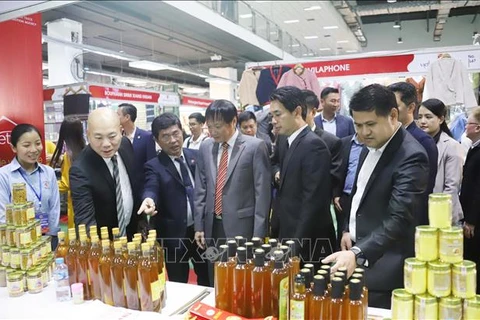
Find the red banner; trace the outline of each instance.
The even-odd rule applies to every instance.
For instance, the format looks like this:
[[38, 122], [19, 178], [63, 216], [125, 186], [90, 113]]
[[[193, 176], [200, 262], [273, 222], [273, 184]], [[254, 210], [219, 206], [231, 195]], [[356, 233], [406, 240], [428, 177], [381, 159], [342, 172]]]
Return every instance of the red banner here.
[[88, 88], [93, 98], [99, 98], [117, 100], [129, 101], [148, 102], [157, 104], [159, 100], [160, 94], [158, 93], [149, 92], [133, 90], [116, 88], [112, 87], [105, 87], [92, 85]]
[[[42, 35], [41, 14], [32, 15], [0, 23], [0, 43], [2, 48], [0, 52], [0, 167], [10, 162], [14, 155], [10, 146], [10, 138], [12, 129], [19, 123], [29, 123], [37, 127], [43, 136], [44, 132], [44, 123], [42, 69], [42, 48], [41, 39]], [[41, 158], [45, 158], [43, 153]]]
[[213, 102], [213, 101], [214, 100], [195, 97], [186, 96], [182, 96], [181, 104], [183, 105], [187, 105], [192, 106], [206, 108]]

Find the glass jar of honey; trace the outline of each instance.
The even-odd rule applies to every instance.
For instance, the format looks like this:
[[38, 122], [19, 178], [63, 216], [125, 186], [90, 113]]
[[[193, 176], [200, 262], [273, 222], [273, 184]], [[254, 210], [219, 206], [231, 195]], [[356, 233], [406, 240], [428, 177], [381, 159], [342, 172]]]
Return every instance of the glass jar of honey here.
[[20, 250], [20, 254], [21, 258], [20, 263], [20, 269], [25, 271], [26, 270], [27, 270], [33, 266], [32, 256], [32, 252], [31, 248], [28, 248]]
[[35, 209], [34, 202], [30, 201], [29, 201], [25, 204], [26, 212], [26, 216], [27, 222], [33, 222], [35, 218]]
[[451, 268], [449, 264], [438, 261], [428, 262], [427, 279], [427, 288], [429, 294], [435, 297], [446, 297], [450, 295], [451, 291]]
[[32, 243], [36, 243], [38, 239], [37, 235], [36, 231], [37, 233], [35, 222], [33, 221], [28, 224], [28, 226], [31, 232]]
[[463, 316], [464, 316], [463, 320], [476, 320], [480, 319], [480, 295], [476, 295], [475, 297], [467, 299], [464, 300], [464, 311]]
[[20, 250], [17, 248], [11, 248], [10, 253], [10, 267], [15, 269], [19, 269], [20, 267]]
[[464, 260], [463, 262], [457, 263], [452, 266], [452, 294], [456, 297], [464, 299], [469, 298], [475, 297], [476, 293], [476, 282], [477, 276], [476, 265], [473, 261]]
[[451, 226], [452, 222], [452, 198], [451, 194], [435, 193], [429, 194], [428, 210], [428, 214], [430, 226], [436, 228], [447, 228]]
[[7, 275], [7, 287], [8, 293], [10, 297], [18, 297], [23, 295], [24, 293], [24, 274], [21, 272], [13, 272]]
[[6, 245], [6, 228], [7, 228], [6, 224], [0, 224], [0, 246], [5, 245]]
[[461, 300], [460, 298], [452, 297], [444, 297], [446, 298], [441, 298], [439, 304], [439, 315], [438, 319], [462, 319], [462, 305]]
[[439, 257], [441, 261], [448, 263], [457, 263], [463, 261], [463, 229], [459, 227], [452, 227], [448, 228], [440, 229], [439, 236]]
[[26, 184], [24, 183], [13, 183], [12, 186], [12, 201], [14, 205], [26, 204], [27, 200], [27, 195]]
[[2, 265], [6, 267], [10, 267], [10, 247], [6, 246], [2, 246]]
[[33, 252], [32, 257], [35, 262], [34, 261], [34, 265], [38, 264], [42, 258], [41, 253], [41, 243], [39, 243], [37, 242], [33, 247]]
[[13, 226], [7, 226], [6, 231], [6, 244], [10, 247], [15, 247], [15, 227]]
[[16, 247], [19, 248], [25, 248], [29, 246], [32, 242], [31, 234], [31, 230], [27, 227], [17, 227], [15, 231], [15, 239]]
[[9, 225], [13, 226], [14, 224], [13, 211], [14, 205], [12, 204], [6, 204], [5, 206], [6, 224]]
[[422, 319], [438, 319], [438, 305], [437, 298], [427, 294], [415, 295], [415, 316], [414, 318], [419, 320]]
[[40, 293], [43, 289], [42, 275], [40, 271], [36, 269], [32, 270], [27, 272], [27, 280], [28, 292], [33, 294], [38, 293]]
[[41, 222], [38, 220], [36, 220], [34, 226], [36, 230], [36, 239], [38, 240], [41, 236], [42, 235]]
[[48, 285], [49, 279], [50, 281], [49, 276], [48, 266], [47, 264], [43, 264], [42, 266], [41, 264], [41, 275], [43, 287], [47, 287]]
[[427, 270], [426, 263], [418, 260], [414, 258], [407, 258], [404, 263], [404, 282], [405, 290], [409, 293], [417, 295], [425, 293], [427, 289]]
[[392, 320], [412, 320], [414, 313], [414, 296], [409, 293], [403, 289], [395, 289], [392, 293]]
[[22, 205], [15, 205], [13, 209], [13, 222], [16, 227], [22, 227], [27, 225], [27, 218], [26, 205], [24, 204], [20, 204]]
[[6, 267], [2, 266], [0, 266], [0, 287], [6, 287]]
[[415, 234], [415, 256], [418, 260], [423, 261], [433, 261], [438, 259], [438, 233], [437, 229], [429, 226], [417, 226]]

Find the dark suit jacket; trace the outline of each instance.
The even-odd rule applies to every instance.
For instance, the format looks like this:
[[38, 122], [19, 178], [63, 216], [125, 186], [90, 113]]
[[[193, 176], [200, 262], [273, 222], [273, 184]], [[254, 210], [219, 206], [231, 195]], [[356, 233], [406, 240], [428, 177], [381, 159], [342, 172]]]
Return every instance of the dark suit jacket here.
[[[149, 197], [155, 201], [158, 214], [150, 218], [150, 222], [156, 229], [160, 238], [185, 238], [187, 227], [187, 197], [185, 187], [182, 179], [170, 157], [165, 152], [160, 152], [157, 157], [148, 161], [145, 165], [145, 185], [142, 199]], [[195, 166], [198, 150], [184, 148], [183, 151], [186, 163], [192, 175], [192, 184], [195, 176]], [[192, 220], [194, 213], [192, 207]]]
[[[70, 187], [74, 210], [75, 225], [84, 224], [88, 227], [96, 224], [99, 232], [100, 228], [105, 226], [109, 228], [110, 237], [112, 237], [111, 228], [118, 227], [115, 186], [112, 176], [103, 158], [99, 155], [88, 145], [79, 156], [70, 169]], [[139, 199], [137, 180], [135, 176], [133, 150], [130, 141], [125, 137], [123, 137], [118, 151], [127, 170], [133, 194], [134, 204], [130, 222], [127, 228], [127, 235], [130, 239], [134, 233], [138, 232], [140, 220], [144, 220], [143, 216], [136, 215], [140, 204]]]
[[272, 156], [273, 152], [273, 148], [271, 139], [267, 134], [257, 131], [256, 137], [261, 140], [265, 141], [265, 142], [267, 146], [269, 156]]
[[437, 174], [438, 164], [438, 149], [434, 139], [422, 130], [418, 128], [415, 122], [412, 122], [406, 129], [424, 148], [427, 154], [429, 161], [429, 178], [427, 188], [424, 193], [424, 197], [423, 204], [420, 210], [417, 210], [418, 222], [419, 225], [428, 225], [429, 222], [428, 217], [428, 197], [433, 191]]
[[480, 231], [480, 159], [480, 145], [470, 149], [467, 155], [463, 171], [463, 179], [461, 187], [460, 200], [464, 215], [464, 221], [475, 226], [475, 237]]
[[[311, 239], [311, 247], [306, 243], [301, 251], [303, 258], [318, 262], [319, 257], [328, 255], [336, 247], [335, 233], [330, 210], [331, 196], [330, 153], [325, 143], [315, 134], [311, 131], [310, 127], [306, 127], [297, 137], [289, 148], [286, 136], [279, 136], [277, 147], [272, 161], [279, 164], [280, 178], [274, 212], [272, 220], [276, 220], [277, 226], [272, 222], [272, 228], [277, 228], [279, 239]], [[313, 257], [309, 254], [311, 249], [313, 253]]]
[[[353, 121], [351, 118], [338, 114], [336, 116], [336, 135], [338, 138], [342, 138], [351, 135], [355, 134], [355, 130], [354, 128]], [[324, 128], [323, 125], [323, 119], [321, 114], [313, 119], [317, 127]]]
[[[366, 271], [367, 288], [374, 291], [389, 291], [403, 286], [403, 266], [405, 258], [413, 256], [414, 250], [415, 219], [414, 213], [422, 198], [428, 183], [428, 157], [423, 147], [404, 129], [400, 128], [384, 150], [367, 184], [356, 214], [356, 245], [362, 250], [369, 262], [369, 267]], [[356, 180], [369, 150], [365, 147], [360, 156]], [[356, 192], [357, 180], [352, 191], [352, 200]], [[348, 232], [349, 212], [344, 230]]]
[[341, 176], [340, 169], [342, 162], [341, 153], [340, 153], [342, 145], [341, 139], [317, 126], [316, 127], [314, 132], [323, 140], [331, 154], [331, 170], [330, 170], [332, 178], [332, 189], [338, 188], [341, 181]]
[[150, 132], [143, 130], [137, 127], [136, 129], [135, 136], [132, 143], [135, 159], [135, 169], [137, 173], [140, 187], [142, 186], [144, 181], [144, 167], [145, 163], [151, 159], [156, 157], [156, 153], [155, 142], [153, 136]]
[[339, 152], [341, 161], [338, 171], [339, 173], [339, 182], [337, 186], [333, 190], [333, 197], [340, 197], [343, 192], [347, 174], [348, 172], [348, 167], [350, 158], [350, 154], [352, 143], [352, 139], [354, 135], [350, 135], [345, 137], [341, 138], [341, 148]]

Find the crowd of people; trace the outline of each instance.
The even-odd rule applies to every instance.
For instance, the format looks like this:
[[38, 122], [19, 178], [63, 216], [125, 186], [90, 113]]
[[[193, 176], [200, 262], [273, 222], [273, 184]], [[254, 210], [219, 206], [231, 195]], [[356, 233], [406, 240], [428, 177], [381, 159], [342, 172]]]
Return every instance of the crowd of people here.
[[[5, 223], [5, 205], [11, 201], [11, 184], [18, 182], [26, 182], [28, 199], [35, 203], [36, 211], [48, 214], [48, 234], [52, 236], [54, 247], [59, 226], [60, 204], [59, 190], [68, 193], [68, 227], [80, 225], [115, 228], [130, 238], [136, 232], [147, 232], [148, 228], [155, 228], [166, 251], [166, 265], [169, 281], [188, 282], [189, 260], [193, 265], [199, 285], [213, 286], [213, 262], [207, 252], [234, 237], [294, 240], [303, 263], [312, 263], [318, 268], [323, 263], [331, 263], [333, 272], [344, 266], [350, 276], [357, 266], [365, 267], [370, 306], [390, 308], [391, 290], [403, 286], [403, 261], [413, 255], [415, 226], [428, 224], [428, 195], [433, 192], [452, 194], [453, 205], [452, 225], [463, 225], [465, 237], [465, 258], [480, 263], [480, 235], [474, 228], [479, 223], [480, 165], [480, 107], [469, 111], [466, 135], [473, 143], [467, 154], [451, 134], [446, 122], [448, 109], [441, 100], [430, 99], [418, 104], [415, 86], [401, 81], [386, 87], [376, 84], [366, 86], [354, 95], [349, 105], [350, 117], [339, 114], [340, 96], [336, 88], [324, 88], [319, 100], [315, 93], [289, 86], [276, 89], [270, 98], [271, 131], [260, 130], [254, 113], [247, 111], [240, 113], [229, 100], [216, 100], [206, 109], [205, 116], [196, 112], [189, 117], [191, 136], [185, 139], [181, 122], [175, 114], [166, 113], [154, 118], [150, 133], [135, 126], [137, 111], [133, 105], [121, 104], [116, 112], [101, 107], [89, 113], [85, 142], [82, 123], [76, 118], [67, 117], [62, 124], [58, 141], [49, 165], [61, 168], [62, 173], [58, 183], [52, 167], [37, 162], [43, 148], [39, 129], [27, 124], [20, 124], [12, 130], [11, 143], [15, 156], [11, 163], [0, 168], [0, 223]], [[208, 129], [208, 136], [203, 133], [204, 123]]]

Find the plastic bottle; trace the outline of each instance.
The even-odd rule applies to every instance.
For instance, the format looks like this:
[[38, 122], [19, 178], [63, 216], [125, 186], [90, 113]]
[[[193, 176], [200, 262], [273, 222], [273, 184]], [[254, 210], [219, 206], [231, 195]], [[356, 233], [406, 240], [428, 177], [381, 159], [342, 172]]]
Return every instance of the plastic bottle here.
[[64, 258], [60, 257], [61, 258], [56, 258], [55, 263], [56, 261], [56, 266], [54, 272], [54, 276], [56, 296], [57, 301], [68, 301], [71, 299], [70, 290], [69, 278], [68, 267], [64, 262]]

